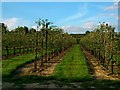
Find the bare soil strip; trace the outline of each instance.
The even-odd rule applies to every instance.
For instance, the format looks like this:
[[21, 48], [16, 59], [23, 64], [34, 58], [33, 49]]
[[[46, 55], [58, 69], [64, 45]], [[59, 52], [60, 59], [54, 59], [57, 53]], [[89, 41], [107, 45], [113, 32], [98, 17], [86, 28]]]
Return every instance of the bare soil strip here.
[[104, 67], [101, 65], [100, 64], [98, 58], [97, 58], [89, 52], [82, 47], [82, 49], [89, 63], [90, 64], [92, 65], [90, 65], [94, 72], [93, 71], [93, 75], [96, 79], [101, 80], [120, 80], [118, 77], [113, 75], [106, 71]]
[[44, 64], [43, 62], [44, 66], [40, 67], [41, 61], [37, 61], [37, 71], [36, 72], [32, 71], [34, 70], [34, 62], [27, 64], [26, 64], [23, 66], [19, 68], [15, 71], [15, 76], [19, 76], [30, 75], [45, 76], [48, 76], [52, 74], [53, 74], [54, 70], [57, 64], [58, 65], [61, 61], [63, 59], [61, 59], [69, 50], [70, 49], [67, 50], [62, 52], [57, 56], [52, 59], [51, 59], [45, 63]]

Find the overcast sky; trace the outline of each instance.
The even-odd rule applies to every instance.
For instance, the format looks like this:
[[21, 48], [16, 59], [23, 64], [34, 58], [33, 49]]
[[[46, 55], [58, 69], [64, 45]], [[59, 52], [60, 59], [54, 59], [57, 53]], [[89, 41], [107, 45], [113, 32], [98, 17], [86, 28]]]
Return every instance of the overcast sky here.
[[118, 16], [118, 3], [112, 2], [33, 2], [35, 3], [31, 2], [3, 2], [2, 5], [2, 22], [6, 23], [8, 25], [9, 29], [13, 29], [18, 26], [28, 26], [29, 28], [34, 27], [36, 26], [35, 22], [39, 19], [38, 18], [44, 19], [48, 18], [47, 19], [52, 22], [59, 27], [63, 28], [65, 32], [72, 33], [83, 33], [87, 31], [88, 30], [92, 30], [97, 27], [99, 22], [106, 22], [116, 27], [116, 30], [118, 30], [118, 20], [120, 19]]

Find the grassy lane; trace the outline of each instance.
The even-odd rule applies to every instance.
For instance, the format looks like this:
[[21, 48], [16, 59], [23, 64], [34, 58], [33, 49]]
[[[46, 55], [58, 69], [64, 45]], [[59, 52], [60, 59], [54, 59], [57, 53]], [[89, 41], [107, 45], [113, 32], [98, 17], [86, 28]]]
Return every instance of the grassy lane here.
[[[12, 72], [18, 68], [20, 66], [25, 64], [26, 63], [33, 61], [35, 58], [35, 54], [33, 53], [27, 53], [29, 54], [25, 54], [11, 58], [4, 60], [2, 60], [2, 74], [4, 78], [4, 76], [8, 76], [12, 75]], [[38, 53], [38, 56], [41, 56], [43, 54], [44, 56], [45, 52], [45, 50], [43, 53], [41, 52]], [[48, 52], [50, 52], [49, 50]]]
[[2, 77], [7, 76], [11, 75], [12, 71], [14, 71], [18, 66], [19, 68], [19, 66], [31, 61], [35, 58], [35, 55], [33, 54], [26, 54], [24, 55], [18, 56], [13, 58], [7, 59], [2, 61], [2, 74], [4, 76]]
[[86, 60], [84, 55], [82, 51], [81, 50], [80, 46], [79, 45], [75, 45], [70, 51], [70, 52], [67, 53], [66, 56], [64, 56], [62, 61], [61, 64], [59, 64], [56, 68], [54, 75], [53, 75], [56, 79], [61, 80], [77, 81], [81, 81], [88, 80], [92, 79], [91, 75], [89, 74], [88, 69], [86, 64]]

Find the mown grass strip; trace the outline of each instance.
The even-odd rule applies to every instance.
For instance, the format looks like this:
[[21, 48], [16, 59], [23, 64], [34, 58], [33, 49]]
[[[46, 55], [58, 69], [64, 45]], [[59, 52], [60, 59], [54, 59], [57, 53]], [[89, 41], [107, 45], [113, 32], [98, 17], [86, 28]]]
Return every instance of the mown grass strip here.
[[53, 75], [56, 79], [61, 80], [75, 81], [79, 81], [90, 80], [92, 79], [92, 77], [89, 73], [88, 67], [87, 66], [86, 59], [80, 47], [80, 45], [76, 45], [69, 51], [71, 52], [68, 52], [66, 56], [64, 56], [62, 61], [61, 64], [59, 64], [56, 68], [55, 73]]
[[35, 57], [35, 55], [33, 54], [26, 54], [12, 58], [8, 59], [2, 61], [2, 73], [3, 77], [6, 76], [7, 76], [11, 75], [12, 71], [13, 71], [21, 65], [22, 65], [33, 60]]
[[[11, 73], [19, 67], [25, 64], [34, 60], [35, 58], [35, 53], [27, 53], [29, 54], [25, 54], [11, 58], [4, 60], [2, 60], [2, 72], [3, 78], [5, 76], [9, 76], [13, 74]], [[39, 56], [45, 55], [45, 49], [42, 53], [42, 51], [38, 53], [38, 57]], [[48, 52], [50, 52], [49, 50]]]

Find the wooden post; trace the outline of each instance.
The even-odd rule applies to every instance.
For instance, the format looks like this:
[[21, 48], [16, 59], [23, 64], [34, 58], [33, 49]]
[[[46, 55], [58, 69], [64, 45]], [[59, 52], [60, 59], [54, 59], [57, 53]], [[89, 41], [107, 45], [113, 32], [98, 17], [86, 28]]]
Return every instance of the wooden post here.
[[14, 45], [14, 56], [16, 53], [15, 49], [16, 50], [15, 46]]
[[25, 47], [22, 47], [23, 51], [24, 54], [25, 52]]
[[[36, 72], [37, 68], [37, 62], [38, 50], [38, 33], [37, 31], [36, 34], [36, 43], [35, 54], [35, 58], [34, 69]], [[37, 26], [37, 30], [38, 32], [38, 27]]]
[[37, 69], [37, 63], [38, 51], [38, 30], [41, 23], [40, 22], [40, 18], [36, 23], [38, 24], [36, 34], [36, 40], [35, 53], [35, 57], [34, 68], [35, 73]]
[[113, 73], [114, 64], [113, 66], [114, 62], [112, 60], [111, 63], [111, 72], [113, 75], [114, 71]]
[[46, 62], [48, 58], [47, 50], [47, 46], [48, 38], [48, 32], [46, 27]]
[[29, 52], [29, 47], [27, 47], [27, 52]]
[[21, 45], [19, 48], [19, 53], [21, 53]]
[[7, 45], [6, 48], [6, 52], [7, 58], [9, 54], [9, 50]]

